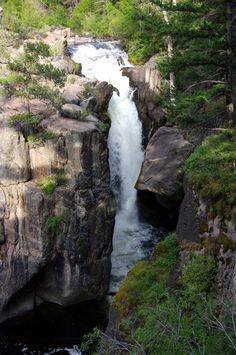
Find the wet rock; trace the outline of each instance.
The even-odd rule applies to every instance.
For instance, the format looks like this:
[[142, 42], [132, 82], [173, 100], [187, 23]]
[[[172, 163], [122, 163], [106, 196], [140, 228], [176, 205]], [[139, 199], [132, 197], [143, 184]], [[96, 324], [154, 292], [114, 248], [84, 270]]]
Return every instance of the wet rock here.
[[190, 187], [186, 179], [185, 181], [184, 187], [185, 193], [183, 201], [181, 205], [178, 222], [176, 231], [177, 239], [179, 242], [183, 240], [189, 240], [193, 242], [200, 242], [200, 237], [199, 222], [197, 216], [197, 208], [198, 204], [195, 192]]

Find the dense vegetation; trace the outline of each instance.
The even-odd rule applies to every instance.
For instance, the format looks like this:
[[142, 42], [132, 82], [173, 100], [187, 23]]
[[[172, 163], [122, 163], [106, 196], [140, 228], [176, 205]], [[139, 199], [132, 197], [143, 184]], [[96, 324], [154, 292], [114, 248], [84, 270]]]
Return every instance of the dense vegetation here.
[[204, 141], [202, 145], [198, 146], [192, 155], [187, 159], [186, 170], [191, 183], [197, 190], [203, 198], [212, 198], [219, 206], [221, 201], [224, 207], [227, 203], [230, 207], [236, 204], [236, 193], [235, 189], [236, 183], [236, 167], [235, 163], [236, 159], [236, 132], [233, 130], [226, 130], [215, 136], [213, 136]]
[[[148, 354], [152, 355], [161, 354], [211, 354], [215, 353], [224, 354], [235, 354], [236, 344], [234, 326], [235, 318], [226, 304], [222, 305], [222, 301], [213, 289], [215, 275], [217, 271], [217, 260], [214, 256], [194, 250], [189, 260], [182, 268], [182, 274], [176, 286], [173, 280], [173, 273], [177, 266], [179, 249], [174, 235], [170, 235], [162, 242], [157, 245], [151, 262], [142, 262], [132, 269], [116, 296], [114, 305], [123, 316], [119, 326], [123, 341], [115, 343], [111, 342], [108, 347], [109, 351], [122, 354], [126, 347], [126, 353], [133, 354]], [[219, 313], [223, 306], [225, 310], [223, 314]], [[197, 244], [196, 249], [202, 249]], [[169, 276], [172, 271], [172, 277]]]
[[50, 26], [67, 26], [80, 33], [101, 36], [108, 36], [121, 39], [129, 54], [131, 60], [138, 63], [143, 61], [155, 53], [159, 53], [157, 66], [161, 70], [163, 77], [163, 95], [158, 100], [166, 111], [169, 120], [183, 126], [230, 126], [235, 120], [235, 62], [234, 53], [236, 49], [235, 32], [235, 5], [233, 1], [225, 1], [199, 0], [193, 2], [189, 0], [115, 0], [48, 1], [44, 0], [8, 0], [0, 2], [4, 10], [2, 22], [8, 30], [14, 31], [25, 36], [30, 27], [46, 30]]

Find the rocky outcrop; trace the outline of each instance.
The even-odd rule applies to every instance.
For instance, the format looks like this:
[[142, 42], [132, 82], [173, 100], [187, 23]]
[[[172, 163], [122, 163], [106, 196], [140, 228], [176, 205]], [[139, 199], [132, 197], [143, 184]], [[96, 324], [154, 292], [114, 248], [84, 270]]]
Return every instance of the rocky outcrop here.
[[88, 107], [97, 113], [103, 113], [107, 112], [109, 102], [113, 94], [114, 89], [112, 85], [107, 83], [108, 82], [101, 82], [94, 85], [96, 86], [90, 87], [89, 94], [90, 96], [88, 100], [89, 100], [90, 104]]
[[177, 237], [179, 241], [184, 240], [184, 239], [198, 242], [202, 238], [211, 238], [209, 237], [220, 238], [223, 244], [224, 239], [236, 242], [236, 227], [235, 223], [236, 217], [236, 207], [225, 209], [222, 213], [218, 211], [214, 201], [210, 199], [204, 200], [199, 195], [189, 184], [186, 178], [185, 185], [185, 196], [181, 205], [179, 219], [177, 229]]
[[[66, 83], [62, 93], [62, 96], [66, 104], [62, 111], [63, 116], [73, 118], [81, 118], [81, 114], [77, 112], [79, 111], [84, 112], [85, 116], [93, 112], [101, 118], [107, 111], [109, 102], [112, 96], [114, 89], [114, 87], [106, 82], [100, 82], [100, 83], [95, 80], [90, 80], [84, 77], [73, 76], [69, 76]], [[79, 105], [81, 108], [74, 106], [70, 105]]]
[[136, 184], [136, 188], [143, 193], [151, 193], [159, 205], [160, 205], [166, 208], [175, 208], [180, 203], [183, 196], [183, 166], [187, 157], [193, 149], [193, 145], [189, 141], [185, 139], [183, 133], [176, 128], [170, 127], [161, 127], [152, 137], [148, 144], [145, 155], [145, 158], [142, 166], [140, 175]]
[[83, 109], [79, 106], [74, 104], [70, 104], [68, 103], [63, 105], [61, 111], [61, 115], [64, 117], [68, 117], [74, 119], [80, 119], [82, 117]]
[[149, 139], [155, 131], [155, 130], [161, 126], [165, 123], [164, 113], [162, 109], [158, 106], [157, 102], [157, 98], [160, 94], [161, 88], [161, 77], [160, 73], [156, 68], [156, 60], [157, 56], [153, 56], [149, 61], [142, 66], [138, 66], [129, 68], [123, 68], [123, 75], [128, 76], [130, 80], [131, 86], [136, 89], [134, 96], [135, 101], [139, 112], [140, 117], [143, 123], [145, 137]]
[[[215, 256], [218, 264], [215, 286], [225, 298], [236, 304], [236, 256], [235, 252], [236, 248], [236, 227], [235, 223], [236, 217], [236, 209], [235, 207], [218, 211], [214, 201], [210, 199], [202, 199], [201, 197], [188, 182], [187, 178], [185, 178], [184, 186], [185, 196], [181, 205], [178, 223], [176, 232], [178, 241], [182, 245], [189, 245], [191, 249], [199, 245], [201, 252]], [[189, 255], [189, 251], [184, 253]]]
[[[42, 302], [53, 302], [65, 306], [87, 300], [101, 298], [108, 290], [110, 271], [110, 256], [112, 248], [112, 236], [115, 210], [114, 201], [109, 185], [108, 153], [106, 139], [97, 127], [96, 122], [84, 122], [56, 116], [42, 122], [41, 126], [53, 132], [55, 137], [47, 141], [37, 144], [27, 142], [21, 133], [6, 126], [4, 119], [1, 119], [0, 134], [3, 139], [0, 142], [1, 167], [0, 172], [0, 322], [33, 309]], [[42, 182], [47, 183], [47, 178], [64, 176], [61, 183], [56, 184], [53, 192], [49, 195], [42, 188]]]

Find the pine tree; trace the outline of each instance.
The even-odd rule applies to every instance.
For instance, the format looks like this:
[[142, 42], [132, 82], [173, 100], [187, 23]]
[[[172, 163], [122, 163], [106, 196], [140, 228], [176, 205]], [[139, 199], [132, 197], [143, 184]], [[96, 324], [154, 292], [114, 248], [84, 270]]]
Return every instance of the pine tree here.
[[166, 96], [165, 105], [168, 109], [170, 118], [181, 125], [193, 125], [216, 126], [223, 124], [227, 121], [232, 125], [232, 116], [227, 115], [227, 108], [230, 104], [232, 112], [233, 90], [234, 65], [233, 52], [233, 13], [235, 13], [235, 6], [232, 1], [224, 2], [220, 0], [198, 0], [193, 2], [189, 0], [180, 0], [176, 3], [171, 0], [141, 0], [140, 7], [152, 27], [164, 41], [163, 51], [159, 57], [158, 66], [166, 80], [172, 79], [170, 83], [171, 91], [175, 90], [175, 104], [170, 106], [171, 98], [167, 90], [165, 90]]
[[17, 127], [22, 130], [30, 126], [36, 127], [42, 118], [38, 115], [36, 116], [31, 112], [31, 99], [39, 99], [46, 103], [49, 111], [60, 109], [63, 103], [58, 87], [63, 87], [65, 80], [65, 71], [57, 69], [51, 64], [43, 63], [46, 59], [50, 57], [50, 47], [41, 41], [36, 43], [27, 43], [24, 47], [24, 53], [20, 56], [8, 63], [9, 75], [2, 79], [0, 81], [5, 91], [6, 97], [23, 97], [25, 101], [25, 112], [9, 117], [9, 124]]

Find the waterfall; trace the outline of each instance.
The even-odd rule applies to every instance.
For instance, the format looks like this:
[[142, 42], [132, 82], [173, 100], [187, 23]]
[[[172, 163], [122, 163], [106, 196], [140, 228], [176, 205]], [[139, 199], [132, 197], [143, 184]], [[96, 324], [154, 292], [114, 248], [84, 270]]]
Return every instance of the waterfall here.
[[117, 42], [96, 42], [81, 44], [74, 49], [73, 56], [73, 60], [82, 64], [82, 70], [84, 75], [89, 78], [94, 78], [100, 81], [106, 81], [118, 89], [119, 93], [114, 92], [109, 104], [108, 112], [111, 119], [111, 126], [108, 139], [109, 155], [109, 161], [111, 176], [111, 186], [117, 201], [117, 209], [116, 220], [113, 239], [112, 267], [110, 292], [115, 292], [120, 282], [126, 275], [129, 269], [132, 265], [143, 257], [143, 251], [141, 245], [143, 240], [147, 240], [151, 232], [151, 227], [139, 222], [136, 201], [136, 197], [137, 193], [134, 187], [138, 177], [143, 159], [142, 138], [142, 127], [135, 104], [133, 100], [133, 91], [129, 85], [129, 78], [122, 76], [121, 68], [125, 66], [132, 66], [128, 61], [127, 54], [120, 48]]

